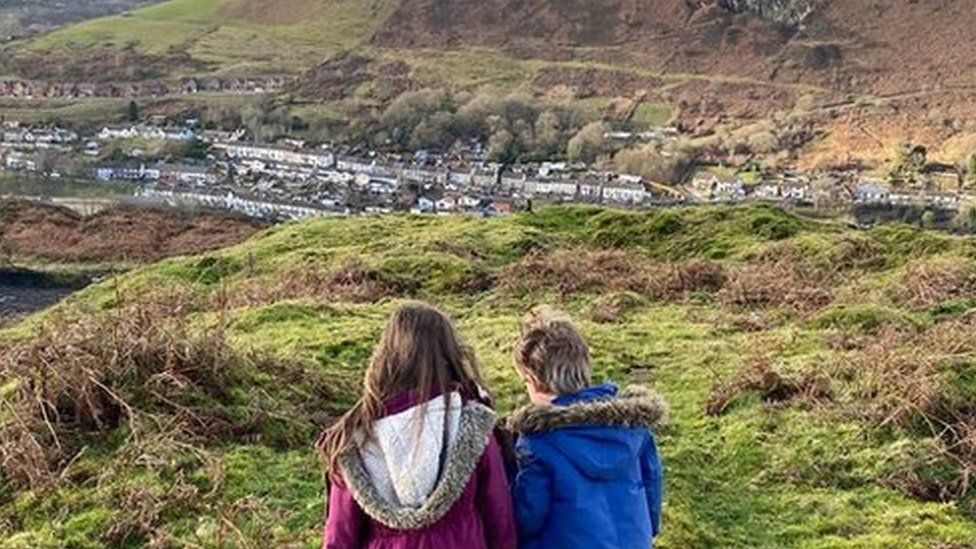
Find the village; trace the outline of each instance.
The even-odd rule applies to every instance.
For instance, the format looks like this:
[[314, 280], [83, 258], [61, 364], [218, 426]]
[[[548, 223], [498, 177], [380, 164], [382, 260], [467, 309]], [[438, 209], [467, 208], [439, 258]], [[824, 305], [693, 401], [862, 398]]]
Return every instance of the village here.
[[39, 178], [84, 180], [99, 185], [128, 184], [136, 187], [135, 200], [227, 210], [262, 219], [283, 219], [412, 211], [421, 214], [502, 215], [548, 203], [602, 204], [633, 208], [706, 203], [764, 202], [827, 208], [853, 204], [910, 205], [943, 209], [960, 209], [966, 204], [976, 204], [976, 193], [965, 190], [960, 175], [950, 169], [926, 174], [923, 184], [899, 184], [852, 169], [810, 173], [737, 169], [719, 165], [701, 165], [680, 184], [664, 184], [633, 175], [600, 170], [580, 163], [544, 162], [506, 166], [487, 161], [484, 149], [478, 142], [450, 155], [423, 150], [407, 154], [356, 151], [340, 146], [311, 146], [301, 140], [283, 139], [271, 144], [249, 141], [244, 130], [234, 132], [201, 129], [195, 119], [174, 124], [153, 122], [104, 127], [88, 136], [55, 126], [21, 124], [14, 121], [3, 122], [0, 149], [3, 170]]

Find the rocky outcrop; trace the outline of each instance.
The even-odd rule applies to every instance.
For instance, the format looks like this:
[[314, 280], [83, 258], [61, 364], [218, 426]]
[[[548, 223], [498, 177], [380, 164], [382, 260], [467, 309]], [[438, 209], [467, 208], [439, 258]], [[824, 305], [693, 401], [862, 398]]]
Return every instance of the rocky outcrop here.
[[726, 9], [738, 13], [750, 12], [775, 23], [792, 27], [800, 26], [815, 10], [814, 0], [720, 0], [720, 4]]

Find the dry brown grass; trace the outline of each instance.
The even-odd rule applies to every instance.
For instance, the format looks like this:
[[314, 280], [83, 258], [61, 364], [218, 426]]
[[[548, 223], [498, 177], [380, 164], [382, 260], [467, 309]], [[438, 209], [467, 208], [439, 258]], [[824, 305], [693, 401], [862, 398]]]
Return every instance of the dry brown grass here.
[[649, 263], [619, 250], [572, 249], [556, 251], [550, 254], [539, 252], [533, 253], [507, 270], [501, 278], [501, 286], [509, 291], [522, 292], [540, 292], [553, 291], [565, 296], [589, 292], [630, 292], [656, 300], [680, 300], [695, 292], [717, 292], [726, 281], [725, 269], [718, 263], [702, 260], [693, 260], [681, 263]]
[[832, 301], [833, 296], [830, 288], [833, 282], [833, 276], [808, 262], [799, 261], [787, 257], [765, 259], [729, 268], [728, 280], [719, 293], [720, 300], [727, 305], [746, 308], [786, 307], [803, 312], [810, 312], [823, 308]]
[[[45, 321], [30, 340], [0, 346], [0, 378], [10, 381], [0, 399], [0, 466], [7, 481], [20, 486], [36, 486], [57, 480], [93, 436], [108, 433], [125, 423], [131, 435], [126, 447], [137, 450], [139, 460], [163, 453], [164, 443], [180, 446], [199, 439], [259, 437], [272, 417], [280, 412], [263, 406], [290, 406], [286, 402], [267, 404], [270, 399], [241, 402], [234, 389], [252, 390], [249, 376], [273, 376], [279, 384], [305, 378], [302, 367], [258, 353], [242, 353], [232, 349], [220, 324], [210, 329], [192, 328], [187, 317], [198, 305], [190, 294], [165, 292], [128, 302], [122, 295], [117, 297], [117, 308], [109, 312], [63, 312]], [[318, 380], [305, 380], [313, 388], [309, 409], [288, 408], [296, 423], [305, 421], [308, 410], [325, 408], [330, 392], [326, 384]]]
[[65, 208], [22, 201], [5, 201], [0, 204], [0, 243], [15, 254], [66, 262], [111, 261], [155, 261], [167, 257], [196, 254], [231, 246], [250, 238], [263, 227], [260, 223], [235, 216], [212, 213], [188, 214], [169, 209], [140, 207], [115, 207], [88, 217], [81, 216]]
[[597, 250], [577, 249], [575, 250], [560, 250], [550, 254], [542, 252], [531, 253], [520, 262], [509, 268], [502, 278], [502, 286], [510, 290], [523, 291], [554, 291], [565, 296], [591, 291], [640, 291], [641, 267], [623, 251], [613, 250]]
[[601, 296], [592, 303], [589, 310], [589, 317], [595, 322], [603, 324], [607, 324], [619, 322], [625, 318], [626, 314], [640, 306], [644, 300], [637, 294], [629, 292], [613, 293]]
[[884, 251], [884, 246], [868, 237], [859, 235], [844, 235], [834, 246], [829, 255], [829, 263], [835, 270], [864, 269], [876, 269], [883, 268], [886, 262]]
[[[976, 476], [976, 401], [952, 386], [953, 381], [948, 373], [954, 363], [968, 369], [976, 352], [976, 324], [968, 317], [937, 324], [922, 332], [905, 332], [890, 328], [882, 331], [856, 351], [828, 365], [827, 372], [831, 377], [849, 383], [853, 390], [852, 398], [843, 406], [847, 413], [880, 427], [894, 427], [920, 433], [930, 439], [928, 450], [908, 466], [880, 480], [925, 500], [946, 501], [961, 498], [969, 491]], [[943, 463], [955, 473], [945, 475], [922, 475], [920, 470], [937, 463]]]
[[324, 301], [342, 301], [360, 303], [377, 301], [398, 293], [398, 289], [382, 281], [377, 273], [367, 268], [358, 258], [349, 258], [340, 267], [330, 271], [319, 271], [306, 268], [284, 270], [270, 278], [249, 278], [221, 292], [217, 292], [213, 299], [215, 308], [232, 308], [260, 306], [291, 299], [310, 299]]
[[718, 384], [713, 388], [704, 408], [706, 414], [712, 416], [722, 415], [741, 394], [749, 392], [758, 392], [764, 403], [781, 403], [802, 400], [810, 402], [817, 402], [831, 399], [833, 394], [830, 380], [819, 374], [809, 372], [797, 378], [784, 375], [776, 371], [771, 363], [774, 351], [760, 351], [748, 361], [738, 375], [728, 381]]
[[968, 260], [957, 258], [938, 258], [919, 260], [909, 264], [895, 282], [888, 287], [886, 292], [889, 298], [898, 305], [914, 308], [930, 308], [949, 300], [976, 297], [976, 264]]

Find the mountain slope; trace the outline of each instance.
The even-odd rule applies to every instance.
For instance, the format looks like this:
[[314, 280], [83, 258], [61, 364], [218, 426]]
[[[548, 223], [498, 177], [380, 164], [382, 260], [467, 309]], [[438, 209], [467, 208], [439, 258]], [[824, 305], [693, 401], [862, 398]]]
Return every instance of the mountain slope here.
[[0, 38], [5, 39], [43, 31], [54, 27], [137, 8], [161, 0], [65, 0], [40, 3], [29, 0], [0, 0]]
[[[675, 121], [695, 135], [729, 135], [760, 121], [804, 134], [810, 141], [799, 154], [797, 168], [860, 162], [882, 169], [902, 142], [926, 144], [937, 160], [959, 164], [972, 152], [941, 145], [976, 140], [976, 112], [970, 107], [976, 91], [976, 56], [969, 37], [976, 21], [970, 1], [905, 2], [900, 0], [605, 0], [366, 0], [291, 0], [269, 3], [252, 0], [172, 0], [128, 15], [90, 21], [7, 47], [5, 52], [7, 72], [33, 78], [141, 79], [210, 74], [286, 73], [301, 76], [310, 100], [383, 106], [398, 92], [424, 87], [521, 92], [577, 100], [642, 97], [675, 113]], [[352, 58], [363, 66], [350, 75], [343, 60]]]
[[[0, 522], [14, 547], [252, 544], [256, 546], [317, 546], [322, 516], [321, 474], [311, 446], [319, 429], [353, 402], [363, 367], [390, 310], [405, 299], [429, 299], [454, 315], [465, 338], [473, 345], [503, 412], [526, 400], [509, 357], [521, 315], [535, 302], [553, 303], [575, 315], [593, 348], [597, 379], [647, 385], [664, 395], [672, 409], [670, 426], [658, 433], [668, 477], [662, 547], [969, 547], [976, 544], [976, 492], [964, 479], [974, 465], [971, 442], [976, 342], [971, 310], [976, 241], [896, 225], [857, 233], [840, 224], [808, 221], [769, 207], [633, 212], [566, 207], [501, 219], [407, 217], [332, 219], [282, 225], [230, 249], [162, 262], [85, 291], [69, 304], [4, 333], [1, 339], [0, 454], [5, 488], [0, 489]], [[57, 402], [57, 416], [43, 416], [44, 401]]]
[[164, 71], [154, 76], [174, 76], [217, 72], [235, 74], [272, 73], [293, 73], [304, 69], [339, 51], [356, 46], [364, 37], [368, 37], [371, 28], [384, 22], [395, 0], [288, 0], [269, 4], [255, 0], [172, 0], [127, 14], [88, 21], [12, 46], [12, 58], [33, 60], [52, 65], [46, 75], [41, 69], [35, 69], [37, 77], [57, 78], [58, 63], [91, 61], [89, 81], [98, 78], [99, 54], [114, 51], [134, 54], [143, 58], [167, 61]]

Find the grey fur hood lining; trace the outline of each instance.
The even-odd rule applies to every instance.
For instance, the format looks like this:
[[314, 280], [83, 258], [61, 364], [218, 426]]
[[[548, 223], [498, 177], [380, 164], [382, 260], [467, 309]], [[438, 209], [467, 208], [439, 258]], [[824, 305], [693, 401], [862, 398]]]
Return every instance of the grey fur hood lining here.
[[567, 427], [592, 427], [607, 426], [651, 429], [663, 426], [667, 423], [667, 404], [661, 396], [643, 387], [632, 386], [624, 389], [611, 399], [575, 403], [568, 406], [544, 405], [528, 405], [513, 412], [507, 421], [508, 428], [515, 433], [524, 434], [544, 432]]
[[339, 457], [339, 463], [343, 476], [354, 499], [368, 516], [387, 527], [398, 530], [418, 530], [430, 526], [443, 518], [460, 497], [470, 478], [476, 469], [485, 450], [496, 421], [494, 410], [477, 402], [469, 401], [462, 410], [455, 446], [445, 465], [443, 475], [434, 490], [420, 508], [396, 507], [384, 501], [373, 484], [357, 451], [348, 452]]

